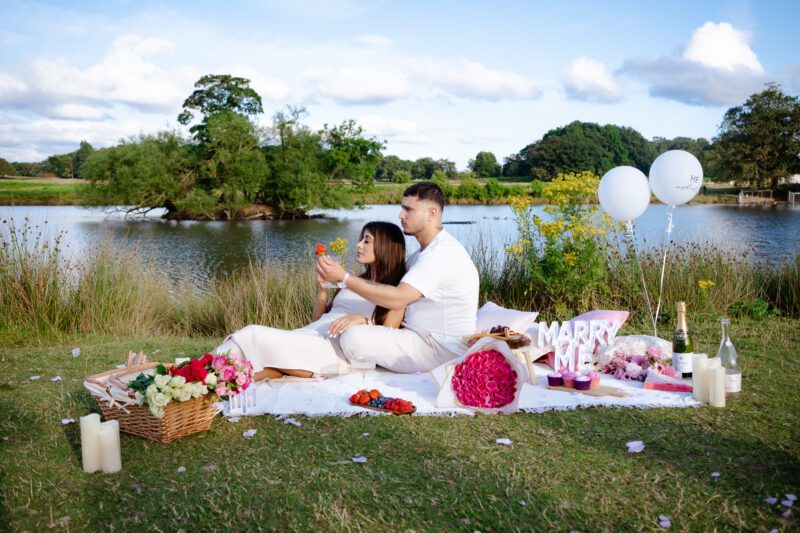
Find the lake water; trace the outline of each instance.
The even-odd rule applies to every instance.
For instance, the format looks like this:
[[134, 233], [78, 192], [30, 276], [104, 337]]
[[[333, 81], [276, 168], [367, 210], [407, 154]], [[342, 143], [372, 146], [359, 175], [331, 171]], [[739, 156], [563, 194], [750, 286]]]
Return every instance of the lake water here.
[[[57, 206], [0, 207], [0, 219], [13, 219], [16, 226], [21, 226], [25, 218], [45, 228], [50, 238], [63, 231], [71, 254], [80, 255], [102, 240], [109, 239], [119, 246], [136, 246], [142, 255], [155, 261], [172, 280], [203, 286], [210, 277], [221, 272], [229, 272], [248, 262], [248, 258], [310, 263], [311, 250], [316, 243], [326, 243], [337, 237], [348, 238], [353, 252], [360, 227], [369, 220], [397, 221], [399, 205], [377, 205], [358, 210], [332, 210], [321, 212], [326, 218], [288, 221], [244, 221], [222, 222], [163, 221], [155, 211], [145, 218], [127, 219], [120, 213], [104, 209]], [[674, 209], [672, 240], [683, 243], [711, 243], [736, 253], [746, 253], [755, 261], [778, 261], [800, 253], [800, 206], [758, 207], [741, 207], [733, 205], [691, 205]], [[505, 246], [516, 239], [517, 232], [510, 208], [506, 206], [447, 206], [444, 218], [445, 228], [470, 249], [480, 242], [496, 257], [502, 258]], [[637, 240], [642, 247], [661, 245], [666, 226], [666, 206], [652, 205], [636, 223]], [[408, 239], [409, 250], [416, 250], [416, 241]], [[0, 231], [8, 234], [8, 224], [2, 224]]]

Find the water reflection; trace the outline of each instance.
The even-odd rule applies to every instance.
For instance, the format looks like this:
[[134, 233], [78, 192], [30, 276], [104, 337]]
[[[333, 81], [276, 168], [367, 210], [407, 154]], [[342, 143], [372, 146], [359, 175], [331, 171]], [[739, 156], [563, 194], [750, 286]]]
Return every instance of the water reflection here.
[[[288, 221], [242, 221], [226, 222], [163, 221], [157, 211], [145, 218], [127, 219], [119, 212], [63, 206], [1, 207], [0, 214], [4, 219], [13, 218], [18, 227], [26, 216], [34, 223], [46, 227], [51, 238], [59, 231], [65, 231], [70, 253], [78, 256], [100, 241], [109, 240], [119, 247], [135, 247], [173, 281], [203, 286], [210, 277], [232, 272], [251, 260], [271, 260], [311, 268], [313, 244], [328, 242], [338, 237], [348, 238], [353, 253], [360, 228], [370, 219], [398, 223], [399, 205], [381, 205], [352, 211], [334, 210], [320, 212], [325, 218]], [[747, 253], [756, 260], [779, 260], [800, 252], [800, 207], [743, 207], [723, 205], [681, 206], [674, 211], [673, 241], [683, 243], [710, 242], [724, 249], [738, 253]], [[505, 206], [447, 206], [444, 219], [447, 230], [470, 249], [483, 246], [491, 257], [502, 258], [504, 247], [515, 239], [517, 234], [511, 210]], [[660, 245], [664, 236], [667, 209], [662, 205], [652, 205], [636, 223], [637, 239], [644, 248]], [[407, 237], [409, 250], [416, 250], [416, 241]], [[8, 233], [8, 225], [3, 225], [1, 231]], [[545, 216], [540, 207], [536, 213]]]

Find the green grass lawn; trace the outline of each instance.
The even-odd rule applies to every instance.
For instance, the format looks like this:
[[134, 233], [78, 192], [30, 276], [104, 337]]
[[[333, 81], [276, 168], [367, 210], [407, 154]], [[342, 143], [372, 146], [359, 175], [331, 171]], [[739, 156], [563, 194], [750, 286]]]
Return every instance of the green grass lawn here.
[[0, 179], [0, 205], [81, 205], [81, 190], [87, 185], [71, 180], [65, 180], [61, 182], [55, 180], [44, 182], [40, 180], [14, 179]]
[[[735, 321], [733, 332], [744, 372], [743, 393], [724, 409], [587, 409], [569, 412], [466, 417], [406, 417], [300, 418], [302, 427], [289, 426], [268, 416], [241, 419], [237, 424], [218, 417], [209, 431], [165, 445], [122, 434], [123, 471], [112, 475], [81, 473], [78, 424], [61, 426], [61, 418], [77, 418], [98, 409], [82, 385], [83, 376], [118, 365], [129, 349], [161, 352], [151, 357], [168, 360], [180, 352], [199, 353], [215, 345], [220, 338], [85, 338], [0, 348], [0, 528], [17, 531], [66, 530], [146, 530], [169, 531], [228, 530], [522, 531], [539, 530], [619, 531], [658, 530], [659, 515], [668, 516], [675, 531], [798, 529], [797, 513], [784, 519], [780, 505], [767, 505], [765, 498], [800, 492], [800, 411], [797, 404], [800, 331], [795, 320], [772, 318], [762, 321]], [[697, 321], [699, 348], [714, 353], [718, 334], [714, 321]], [[627, 453], [625, 442], [642, 439], [646, 449], [640, 454]], [[244, 439], [241, 434], [250, 427], [258, 430], [254, 439]], [[362, 453], [369, 461], [356, 465], [349, 459]], [[494, 443], [500, 436], [513, 440], [511, 447]], [[80, 346], [82, 355], [73, 359], [69, 350]], [[58, 374], [64, 381], [50, 382]]]

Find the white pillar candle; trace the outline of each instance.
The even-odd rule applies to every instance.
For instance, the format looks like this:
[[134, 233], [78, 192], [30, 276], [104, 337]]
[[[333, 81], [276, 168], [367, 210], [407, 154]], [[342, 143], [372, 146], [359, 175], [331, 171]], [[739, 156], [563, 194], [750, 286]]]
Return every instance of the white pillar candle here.
[[103, 473], [113, 473], [121, 470], [121, 451], [120, 446], [119, 423], [117, 420], [111, 420], [101, 424], [99, 432], [100, 446], [100, 462]]
[[713, 407], [725, 407], [726, 400], [725, 389], [725, 375], [726, 369], [721, 367], [716, 367], [708, 372], [709, 376], [709, 404]]
[[698, 401], [704, 402], [708, 402], [707, 372], [708, 358], [706, 354], [695, 354], [693, 357], [692, 368], [693, 374], [692, 378], [693, 386], [693, 398]]
[[100, 414], [93, 413], [80, 418], [81, 447], [83, 472], [92, 473], [100, 469], [100, 451], [99, 432], [101, 424]]
[[717, 368], [721, 367], [721, 360], [718, 356], [713, 358], [709, 358], [708, 361], [707, 370], [709, 371], [715, 368]]

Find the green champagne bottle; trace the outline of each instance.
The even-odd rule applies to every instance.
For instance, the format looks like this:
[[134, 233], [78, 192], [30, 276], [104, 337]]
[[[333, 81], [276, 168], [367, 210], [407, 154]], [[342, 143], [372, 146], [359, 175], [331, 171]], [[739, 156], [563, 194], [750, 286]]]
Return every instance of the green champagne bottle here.
[[673, 352], [673, 365], [676, 370], [684, 378], [691, 378], [692, 374], [693, 342], [688, 327], [686, 313], [686, 303], [682, 301], [677, 303], [677, 316], [675, 333], [672, 344]]

